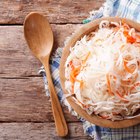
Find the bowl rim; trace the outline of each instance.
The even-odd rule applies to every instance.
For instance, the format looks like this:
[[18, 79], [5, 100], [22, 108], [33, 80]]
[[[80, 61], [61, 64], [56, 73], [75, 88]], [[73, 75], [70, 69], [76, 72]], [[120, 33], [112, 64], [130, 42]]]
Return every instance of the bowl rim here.
[[[102, 20], [106, 20], [116, 22], [122, 21], [122, 20], [128, 24], [129, 26], [134, 28], [138, 31], [140, 32], [140, 24], [136, 22], [126, 18], [114, 17], [105, 17], [103, 18], [97, 19], [86, 24], [81, 26], [71, 37], [67, 44], [65, 46], [63, 50], [62, 55], [60, 62], [59, 72], [60, 78], [60, 82], [62, 89], [64, 93], [64, 94], [68, 94], [68, 93], [65, 88], [64, 84], [65, 80], [65, 66], [64, 68], [65, 62], [70, 52], [69, 50], [71, 46], [72, 48], [78, 39], [79, 41], [80, 39], [80, 38], [89, 33], [92, 31], [94, 31]], [[76, 112], [82, 117], [86, 120], [93, 124], [104, 127], [113, 128], [123, 128], [132, 126], [140, 123], [140, 116], [137, 117], [132, 119], [127, 119], [117, 121], [113, 121], [101, 118], [95, 115], [94, 114], [90, 115], [77, 104], [75, 102], [72, 96], [68, 96], [70, 97], [67, 97], [67, 100], [71, 106], [74, 110]]]

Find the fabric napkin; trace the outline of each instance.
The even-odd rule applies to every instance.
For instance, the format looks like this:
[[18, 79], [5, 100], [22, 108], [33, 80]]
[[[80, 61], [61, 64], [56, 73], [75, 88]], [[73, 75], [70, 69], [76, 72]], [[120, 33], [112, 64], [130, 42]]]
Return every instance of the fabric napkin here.
[[[95, 140], [140, 140], [140, 125], [133, 126], [133, 127], [118, 129], [104, 128], [90, 123], [82, 118], [71, 108], [66, 99], [61, 88], [59, 76], [59, 64], [62, 52], [62, 48], [58, 48], [56, 52], [52, 56], [50, 62], [51, 69], [52, 73], [53, 80], [57, 93], [61, 103], [65, 104], [68, 108], [71, 114], [77, 116], [79, 120], [83, 123], [83, 128], [85, 133], [90, 136]], [[85, 24], [95, 19], [103, 17], [111, 16], [115, 16], [124, 17], [140, 22], [140, 0], [107, 0], [99, 10], [94, 10], [89, 13], [89, 17], [85, 20], [82, 22], [85, 23]], [[39, 72], [40, 73], [43, 75], [44, 82], [46, 91], [46, 95], [49, 96], [49, 94], [47, 82], [45, 72], [43, 68], [44, 67], [42, 67]]]

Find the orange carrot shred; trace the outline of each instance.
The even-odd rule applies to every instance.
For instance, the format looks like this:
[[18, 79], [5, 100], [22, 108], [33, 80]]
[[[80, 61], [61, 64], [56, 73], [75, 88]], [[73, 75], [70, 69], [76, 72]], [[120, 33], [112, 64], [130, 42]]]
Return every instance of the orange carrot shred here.
[[130, 91], [131, 91], [137, 87], [138, 86], [140, 86], [140, 82], [138, 82], [134, 84], [130, 89]]
[[132, 74], [135, 70], [136, 69], [132, 69], [128, 68], [127, 63], [129, 62], [124, 61], [124, 67], [127, 72]]
[[116, 93], [119, 97], [120, 98], [122, 98], [120, 99], [126, 102], [128, 102], [128, 100], [123, 97], [117, 90]]
[[73, 71], [74, 67], [74, 66], [72, 61], [70, 61], [69, 64], [71, 67]]
[[125, 30], [123, 33], [124, 35], [127, 39], [127, 43], [132, 43], [136, 42], [136, 39], [129, 35], [128, 33], [129, 32]]
[[77, 75], [79, 74], [80, 70], [81, 67], [76, 67], [78, 68], [73, 68], [70, 74], [70, 81], [72, 84], [72, 91], [74, 94], [74, 85], [75, 81], [81, 82], [79, 81], [81, 80], [76, 79]]
[[107, 81], [107, 85], [109, 90], [110, 95], [114, 95], [113, 94], [111, 90], [110, 77], [108, 73], [106, 76]]

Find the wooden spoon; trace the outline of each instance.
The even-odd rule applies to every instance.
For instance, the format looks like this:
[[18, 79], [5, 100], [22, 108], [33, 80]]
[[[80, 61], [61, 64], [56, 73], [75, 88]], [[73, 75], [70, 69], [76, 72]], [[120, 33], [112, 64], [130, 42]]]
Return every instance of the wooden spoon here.
[[53, 37], [53, 33], [51, 29], [51, 27], [47, 19], [42, 15], [38, 13], [32, 12], [25, 18], [24, 27], [24, 32], [25, 38], [27, 42], [29, 47], [35, 56], [41, 61], [44, 66], [46, 72], [48, 83], [50, 93], [52, 109], [56, 127], [57, 134], [62, 137], [67, 135], [68, 131], [67, 125], [63, 114], [61, 106], [56, 93], [52, 80], [50, 72], [49, 64], [49, 60], [50, 56], [53, 46], [53, 41], [54, 41]]

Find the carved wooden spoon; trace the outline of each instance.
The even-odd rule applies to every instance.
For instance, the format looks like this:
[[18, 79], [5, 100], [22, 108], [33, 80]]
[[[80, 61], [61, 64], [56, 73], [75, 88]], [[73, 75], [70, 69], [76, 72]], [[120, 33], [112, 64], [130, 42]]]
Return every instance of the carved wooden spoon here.
[[62, 137], [67, 135], [68, 131], [67, 125], [63, 114], [61, 106], [56, 93], [52, 80], [50, 72], [49, 64], [49, 60], [50, 56], [53, 46], [53, 41], [54, 41], [53, 37], [53, 33], [51, 29], [51, 27], [47, 19], [42, 15], [38, 13], [32, 12], [25, 18], [24, 27], [24, 32], [25, 38], [27, 42], [30, 49], [34, 55], [35, 56], [39, 59], [44, 66], [46, 72], [48, 83], [51, 99], [51, 101], [52, 109], [56, 127], [57, 134]]

